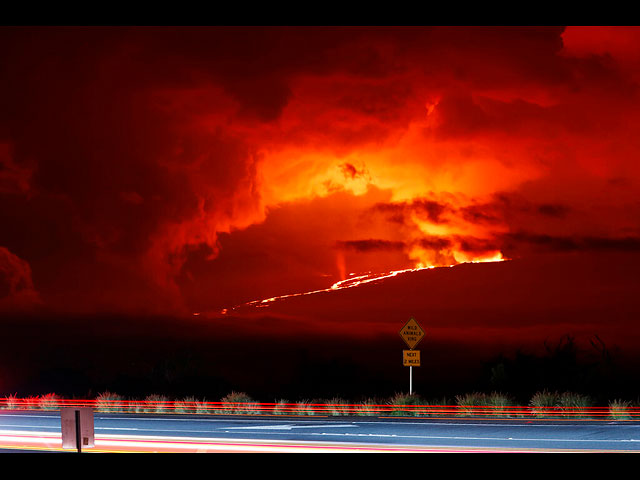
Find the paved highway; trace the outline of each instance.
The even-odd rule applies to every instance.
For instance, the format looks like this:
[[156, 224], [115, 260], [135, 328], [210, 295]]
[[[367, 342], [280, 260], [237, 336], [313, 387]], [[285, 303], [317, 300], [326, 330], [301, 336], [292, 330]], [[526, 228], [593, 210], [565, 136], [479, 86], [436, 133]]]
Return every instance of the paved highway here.
[[[640, 421], [616, 421], [431, 418], [248, 416], [222, 416], [106, 414], [95, 412], [95, 447], [83, 452], [332, 452], [605, 452], [640, 452]], [[61, 449], [60, 412], [3, 411], [0, 415], [0, 451], [70, 451]]]

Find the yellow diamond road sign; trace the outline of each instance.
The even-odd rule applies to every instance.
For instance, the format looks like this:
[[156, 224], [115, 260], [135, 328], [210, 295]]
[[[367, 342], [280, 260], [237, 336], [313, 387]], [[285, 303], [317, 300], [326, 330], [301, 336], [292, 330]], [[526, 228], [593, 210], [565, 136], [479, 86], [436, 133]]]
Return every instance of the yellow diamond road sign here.
[[423, 337], [425, 333], [424, 331], [416, 321], [414, 318], [411, 318], [400, 331], [400, 335], [403, 339], [409, 348], [412, 349], [418, 344]]

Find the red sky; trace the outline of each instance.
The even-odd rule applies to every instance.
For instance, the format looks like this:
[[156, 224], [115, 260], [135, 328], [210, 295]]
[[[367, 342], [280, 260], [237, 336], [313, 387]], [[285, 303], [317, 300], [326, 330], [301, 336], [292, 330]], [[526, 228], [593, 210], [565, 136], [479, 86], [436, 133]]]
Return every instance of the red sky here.
[[[252, 300], [327, 288], [350, 275], [492, 259], [528, 259], [560, 253], [623, 254], [640, 251], [640, 206], [639, 127], [640, 28], [630, 27], [265, 27], [67, 27], [1, 27], [0, 64], [0, 311], [7, 312], [103, 313], [184, 315], [221, 311]], [[470, 298], [454, 281], [449, 291]], [[549, 277], [558, 276], [549, 261]]]

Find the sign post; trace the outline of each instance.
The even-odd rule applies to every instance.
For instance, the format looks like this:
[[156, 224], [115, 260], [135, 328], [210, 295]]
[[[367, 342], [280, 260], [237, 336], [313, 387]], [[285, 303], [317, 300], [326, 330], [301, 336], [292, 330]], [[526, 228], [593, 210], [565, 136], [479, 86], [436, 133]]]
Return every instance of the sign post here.
[[399, 333], [409, 348], [411, 350], [403, 350], [403, 366], [409, 366], [410, 375], [409, 378], [409, 394], [413, 394], [412, 381], [412, 370], [413, 366], [420, 367], [420, 350], [414, 350], [414, 348], [422, 339], [425, 333], [415, 319], [411, 318], [404, 326]]

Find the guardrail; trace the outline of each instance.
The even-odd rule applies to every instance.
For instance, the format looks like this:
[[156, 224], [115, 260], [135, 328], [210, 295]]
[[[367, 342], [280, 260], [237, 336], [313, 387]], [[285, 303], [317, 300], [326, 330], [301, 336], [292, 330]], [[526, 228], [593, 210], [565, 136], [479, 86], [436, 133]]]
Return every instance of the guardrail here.
[[97, 412], [112, 413], [200, 414], [219, 415], [282, 415], [305, 416], [315, 415], [324, 416], [398, 416], [421, 417], [466, 416], [490, 418], [563, 418], [635, 420], [640, 419], [640, 407], [622, 407], [618, 406], [600, 407], [562, 407], [451, 405], [414, 405], [355, 403], [257, 402], [214, 402], [194, 400], [167, 400], [81, 399], [62, 399], [48, 395], [38, 397], [28, 397], [24, 398], [8, 397], [0, 400], [0, 410], [58, 410], [63, 407], [91, 407]]

